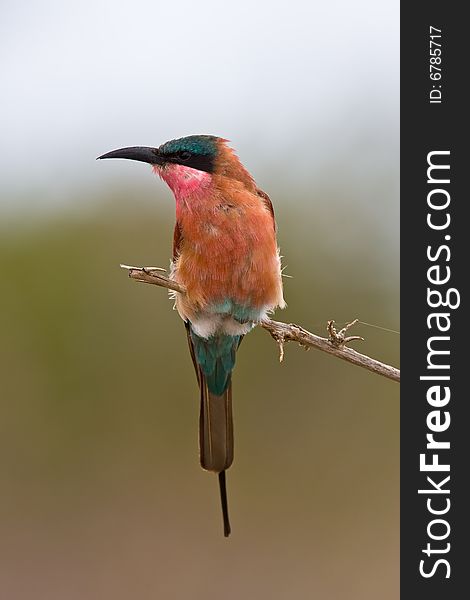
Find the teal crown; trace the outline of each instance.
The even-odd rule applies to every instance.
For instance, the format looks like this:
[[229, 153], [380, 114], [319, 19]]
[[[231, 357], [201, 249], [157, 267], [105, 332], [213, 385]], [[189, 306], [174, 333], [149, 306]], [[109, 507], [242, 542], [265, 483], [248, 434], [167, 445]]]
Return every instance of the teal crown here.
[[215, 157], [217, 154], [217, 143], [219, 139], [215, 136], [209, 135], [194, 135], [168, 141], [160, 146], [158, 150], [162, 156], [169, 155], [173, 155], [184, 152], [188, 152], [194, 155], [199, 155]]

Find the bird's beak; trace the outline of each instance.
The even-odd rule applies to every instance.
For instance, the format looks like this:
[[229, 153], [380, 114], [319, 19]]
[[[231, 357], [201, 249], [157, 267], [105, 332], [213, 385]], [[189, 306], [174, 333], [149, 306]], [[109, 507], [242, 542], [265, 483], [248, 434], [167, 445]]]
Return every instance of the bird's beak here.
[[163, 164], [163, 160], [159, 153], [157, 148], [145, 147], [126, 147], [109, 152], [98, 157], [98, 159], [118, 158], [127, 159], [148, 163], [154, 165], [158, 165]]

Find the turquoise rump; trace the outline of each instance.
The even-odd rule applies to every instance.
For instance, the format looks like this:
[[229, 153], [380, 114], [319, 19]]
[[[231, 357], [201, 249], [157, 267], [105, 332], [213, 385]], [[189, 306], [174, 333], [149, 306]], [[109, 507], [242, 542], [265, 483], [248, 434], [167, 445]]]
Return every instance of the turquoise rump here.
[[191, 330], [191, 339], [193, 344], [195, 357], [196, 361], [205, 377], [209, 392], [217, 396], [221, 396], [226, 391], [230, 381], [231, 373], [235, 365], [236, 351], [239, 345], [242, 336], [238, 335], [233, 336], [224, 334], [214, 335], [207, 339], [200, 337]]
[[[232, 335], [224, 331], [223, 324], [218, 332], [208, 337], [198, 335], [190, 323], [190, 335], [193, 346], [195, 360], [202, 372], [206, 381], [209, 393], [220, 396], [227, 390], [231, 380], [231, 373], [235, 365], [236, 352], [243, 337], [241, 334]], [[207, 312], [211, 315], [213, 320], [225, 319], [230, 321], [234, 324], [238, 324], [247, 330], [251, 329], [261, 316], [261, 311], [248, 305], [241, 305], [230, 299], [224, 301], [206, 308]]]

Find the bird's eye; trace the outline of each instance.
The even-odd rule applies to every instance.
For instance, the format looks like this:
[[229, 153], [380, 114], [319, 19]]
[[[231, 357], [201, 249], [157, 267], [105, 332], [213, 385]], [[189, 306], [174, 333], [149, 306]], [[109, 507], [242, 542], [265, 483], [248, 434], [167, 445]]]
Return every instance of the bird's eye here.
[[192, 154], [188, 151], [182, 151], [178, 153], [178, 158], [181, 160], [185, 161], [191, 158]]

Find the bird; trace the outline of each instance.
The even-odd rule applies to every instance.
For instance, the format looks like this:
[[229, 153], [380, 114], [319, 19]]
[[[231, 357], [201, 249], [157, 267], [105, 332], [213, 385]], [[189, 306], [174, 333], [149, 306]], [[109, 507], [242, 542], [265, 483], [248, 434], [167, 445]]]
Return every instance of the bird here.
[[127, 159], [150, 164], [155, 172], [170, 188], [176, 201], [176, 221], [173, 238], [173, 250], [169, 278], [185, 287], [185, 294], [175, 292], [175, 306], [185, 325], [189, 349], [198, 382], [200, 399], [199, 428], [199, 453], [201, 467], [218, 475], [225, 538], [231, 534], [226, 485], [226, 470], [232, 465], [234, 450], [232, 403], [232, 377], [237, 351], [244, 336], [276, 309], [286, 307], [283, 295], [281, 260], [277, 239], [275, 215], [269, 196], [259, 188], [226, 139], [212, 135], [190, 135], [168, 141], [157, 147], [136, 146], [117, 149], [102, 155], [99, 159]]

